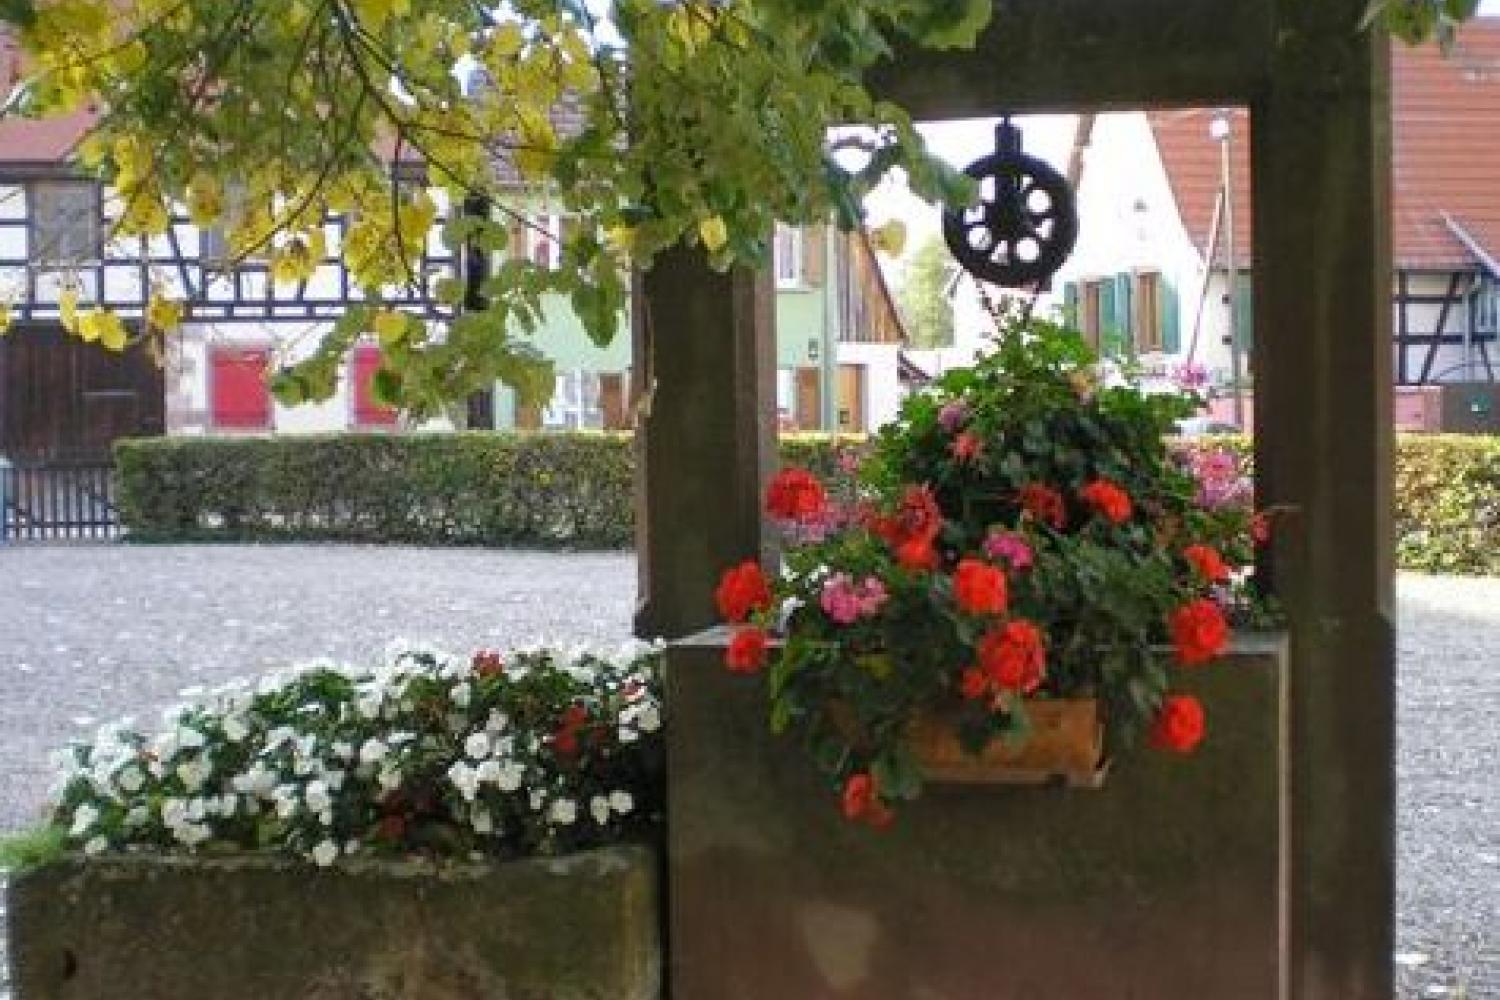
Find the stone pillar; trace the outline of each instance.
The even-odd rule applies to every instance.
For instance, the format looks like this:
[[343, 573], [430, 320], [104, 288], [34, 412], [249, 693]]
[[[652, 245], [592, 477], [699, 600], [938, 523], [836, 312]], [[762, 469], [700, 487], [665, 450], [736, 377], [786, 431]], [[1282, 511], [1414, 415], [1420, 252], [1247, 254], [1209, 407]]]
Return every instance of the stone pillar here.
[[1392, 463], [1389, 53], [1385, 35], [1356, 30], [1367, 0], [1278, 0], [1278, 31], [1267, 88], [1252, 104], [1257, 462], [1263, 501], [1288, 506], [1268, 567], [1291, 623], [1289, 804], [1291, 825], [1287, 872], [1291, 995], [1306, 1000], [1372, 1000], [1391, 997], [1394, 893], [1394, 681], [1391, 480]]
[[760, 505], [764, 484], [775, 462], [774, 381], [775, 357], [773, 285], [769, 271], [714, 272], [698, 249], [678, 247], [659, 255], [651, 271], [637, 277], [632, 312], [637, 463], [636, 512], [640, 599], [635, 625], [638, 636], [678, 638], [711, 624], [715, 618], [712, 594], [722, 568], [747, 558], [770, 558]]

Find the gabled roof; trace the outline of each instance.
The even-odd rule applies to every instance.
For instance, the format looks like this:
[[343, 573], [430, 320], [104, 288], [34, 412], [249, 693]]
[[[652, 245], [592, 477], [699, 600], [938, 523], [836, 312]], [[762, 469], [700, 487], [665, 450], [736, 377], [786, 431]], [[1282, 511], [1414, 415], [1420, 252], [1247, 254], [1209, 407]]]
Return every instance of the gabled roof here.
[[[1448, 270], [1475, 266], [1479, 262], [1444, 219], [1447, 215], [1493, 256], [1500, 257], [1500, 18], [1476, 18], [1461, 28], [1455, 48], [1446, 58], [1434, 44], [1412, 47], [1397, 42], [1393, 47], [1393, 253], [1396, 266], [1407, 269]], [[1220, 147], [1209, 135], [1212, 108], [1151, 112], [1148, 117], [1173, 194], [1190, 237], [1201, 254], [1207, 250], [1221, 176]], [[1232, 112], [1234, 155], [1232, 183], [1235, 193], [1236, 248], [1239, 259], [1249, 261], [1251, 232], [1248, 116], [1242, 108]]]
[[[79, 112], [65, 117], [34, 120], [6, 115], [0, 116], [0, 164], [20, 164], [30, 166], [62, 164], [95, 121], [95, 116], [90, 112]], [[22, 76], [22, 54], [17, 43], [9, 33], [0, 32], [0, 100], [9, 94]]]

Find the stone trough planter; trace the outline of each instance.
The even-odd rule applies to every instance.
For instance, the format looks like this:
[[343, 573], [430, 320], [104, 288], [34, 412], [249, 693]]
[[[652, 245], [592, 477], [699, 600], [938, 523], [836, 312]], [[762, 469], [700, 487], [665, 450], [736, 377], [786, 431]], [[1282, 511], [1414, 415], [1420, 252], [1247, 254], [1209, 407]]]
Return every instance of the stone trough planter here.
[[67, 859], [19, 875], [10, 886], [11, 951], [17, 1000], [656, 1000], [660, 994], [658, 868], [653, 851], [637, 846], [618, 846], [564, 857], [489, 865], [367, 861], [325, 871], [297, 862], [268, 857]]
[[668, 654], [672, 995], [693, 1000], [848, 997], [863, 1000], [1271, 1000], [1282, 995], [1285, 673], [1285, 641], [1279, 636], [1241, 636], [1224, 661], [1174, 674], [1175, 688], [1201, 696], [1208, 712], [1208, 738], [1191, 757], [1139, 751], [1116, 762], [1103, 788], [1089, 790], [934, 782], [884, 832], [845, 822], [827, 786], [796, 742], [769, 734], [764, 685], [727, 672], [721, 663], [728, 633], [718, 629], [675, 645]]

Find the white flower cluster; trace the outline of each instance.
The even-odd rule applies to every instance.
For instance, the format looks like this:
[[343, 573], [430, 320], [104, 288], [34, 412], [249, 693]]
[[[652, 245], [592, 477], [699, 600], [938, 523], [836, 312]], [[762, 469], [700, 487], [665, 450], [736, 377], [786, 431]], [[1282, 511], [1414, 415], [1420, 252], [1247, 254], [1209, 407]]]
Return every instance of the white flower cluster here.
[[559, 653], [540, 646], [463, 658], [427, 648], [397, 645], [376, 669], [354, 669], [322, 661], [212, 690], [188, 689], [183, 703], [165, 711], [161, 728], [149, 736], [129, 719], [99, 728], [93, 739], [61, 752], [56, 820], [73, 845], [92, 855], [111, 850], [171, 851], [201, 848], [290, 851], [326, 867], [345, 855], [425, 853], [459, 857], [508, 857], [586, 848], [638, 833], [660, 813], [660, 647], [637, 643], [607, 652], [576, 648]]

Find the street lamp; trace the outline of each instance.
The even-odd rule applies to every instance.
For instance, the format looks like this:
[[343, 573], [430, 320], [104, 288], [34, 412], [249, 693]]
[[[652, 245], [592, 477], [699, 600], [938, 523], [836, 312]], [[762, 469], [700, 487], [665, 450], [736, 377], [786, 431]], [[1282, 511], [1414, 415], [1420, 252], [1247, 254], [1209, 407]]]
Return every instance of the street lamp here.
[[1224, 297], [1228, 312], [1227, 316], [1228, 330], [1227, 341], [1230, 351], [1231, 385], [1234, 421], [1241, 431], [1245, 430], [1244, 405], [1241, 390], [1242, 370], [1237, 310], [1238, 287], [1235, 236], [1234, 198], [1232, 184], [1232, 125], [1229, 110], [1220, 109], [1210, 118], [1209, 136], [1220, 144], [1221, 156], [1221, 183], [1224, 199], [1226, 274], [1226, 293]]

